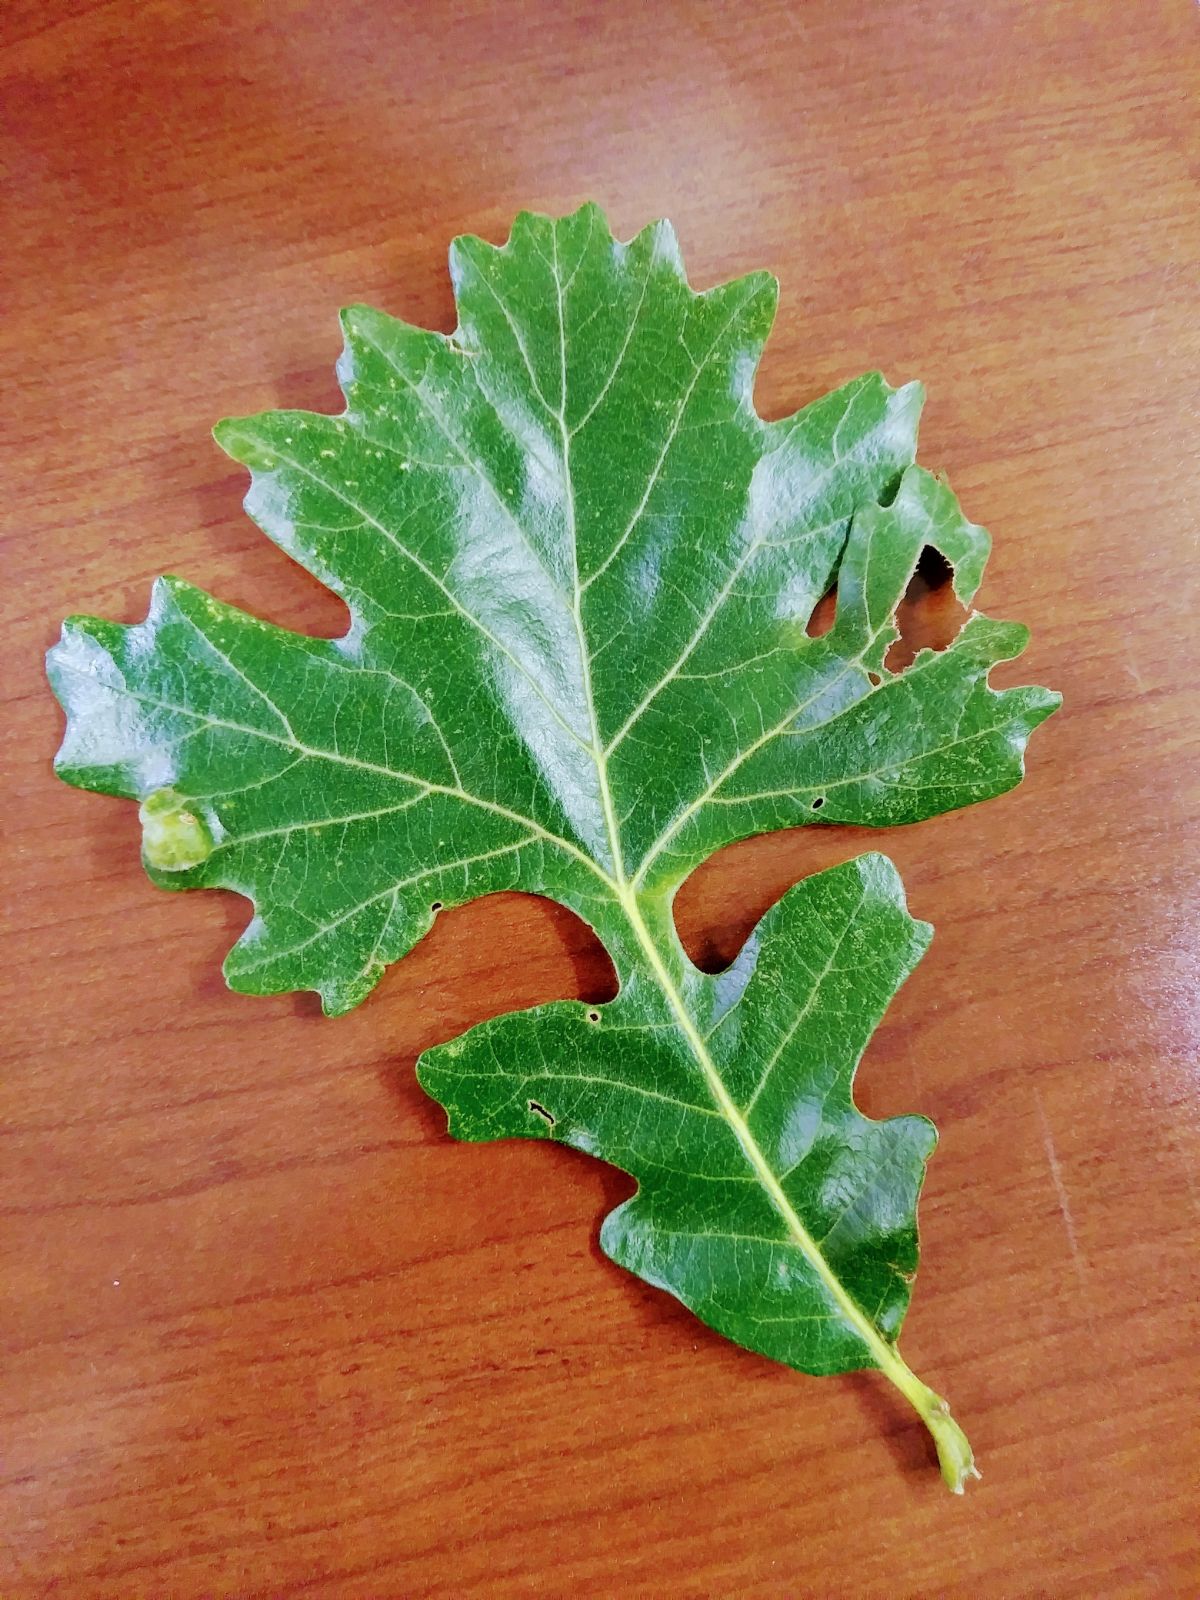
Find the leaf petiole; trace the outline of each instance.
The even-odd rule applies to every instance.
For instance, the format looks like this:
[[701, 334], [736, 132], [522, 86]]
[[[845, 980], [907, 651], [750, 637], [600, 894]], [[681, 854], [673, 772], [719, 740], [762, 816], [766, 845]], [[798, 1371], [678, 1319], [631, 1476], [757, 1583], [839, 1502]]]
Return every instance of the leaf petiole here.
[[961, 1495], [969, 1478], [980, 1478], [981, 1474], [975, 1463], [973, 1453], [965, 1433], [952, 1416], [947, 1402], [915, 1376], [894, 1346], [884, 1346], [888, 1352], [888, 1361], [880, 1361], [880, 1368], [901, 1393], [909, 1400], [931, 1434], [937, 1451], [942, 1477], [953, 1493]]

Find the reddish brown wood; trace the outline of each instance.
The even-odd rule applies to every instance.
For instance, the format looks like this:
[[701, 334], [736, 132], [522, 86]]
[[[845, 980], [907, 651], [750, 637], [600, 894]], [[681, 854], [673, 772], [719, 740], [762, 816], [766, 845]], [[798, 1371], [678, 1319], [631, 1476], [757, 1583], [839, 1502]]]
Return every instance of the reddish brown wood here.
[[[1197, 848], [1198, 217], [1196, 8], [1178, 0], [542, 5], [8, 0], [0, 58], [5, 144], [5, 793], [4, 1000], [0, 1594], [31, 1595], [1191, 1595], [1200, 1580], [1196, 1527]], [[911, 1364], [954, 1399], [986, 1474], [961, 1503], [943, 1493], [914, 1420], [872, 1378], [808, 1381], [732, 1348], [598, 1256], [595, 1224], [626, 1184], [602, 1166], [544, 1146], [458, 1147], [412, 1078], [418, 1050], [498, 1010], [607, 987], [607, 966], [585, 929], [551, 905], [509, 896], [451, 914], [358, 1012], [335, 1024], [304, 999], [248, 1000], [225, 992], [217, 966], [246, 913], [231, 897], [159, 895], [138, 870], [133, 808], [65, 789], [49, 776], [60, 723], [39, 660], [67, 611], [140, 616], [150, 578], [165, 568], [286, 624], [334, 632], [340, 606], [271, 548], [239, 511], [243, 480], [207, 438], [215, 417], [279, 403], [332, 406], [337, 306], [361, 298], [430, 326], [452, 320], [444, 250], [455, 231], [501, 239], [519, 206], [558, 210], [599, 198], [622, 234], [669, 213], [700, 284], [766, 265], [783, 280], [782, 313], [758, 384], [761, 408], [776, 415], [869, 366], [929, 384], [924, 452], [998, 541], [983, 604], [1034, 626], [1032, 651], [1010, 675], [1061, 687], [1067, 707], [1035, 740], [1028, 783], [1013, 797], [888, 836], [815, 829], [729, 849], [687, 888], [681, 917], [696, 952], [727, 960], [763, 907], [803, 873], [883, 841], [939, 937], [867, 1056], [860, 1099], [870, 1112], [923, 1110], [943, 1129], [922, 1212], [926, 1258], [904, 1344]]]

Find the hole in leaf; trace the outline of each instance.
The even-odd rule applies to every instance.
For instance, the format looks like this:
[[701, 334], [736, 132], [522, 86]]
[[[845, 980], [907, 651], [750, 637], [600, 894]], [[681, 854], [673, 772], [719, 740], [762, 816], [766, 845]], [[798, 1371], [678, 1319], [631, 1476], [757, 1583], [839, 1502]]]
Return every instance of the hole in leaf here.
[[829, 632], [834, 623], [837, 603], [837, 590], [834, 584], [817, 603], [805, 627], [806, 634], [812, 638], [818, 638]]
[[821, 809], [825, 803], [825, 797], [821, 796], [817, 796], [811, 803], [811, 809], [814, 811]]
[[431, 912], [436, 913], [443, 909], [443, 902], [436, 900], [431, 903], [430, 908]]
[[547, 1125], [551, 1127], [555, 1126], [556, 1119], [552, 1113], [540, 1103], [532, 1099], [527, 1102], [529, 1111], [544, 1120]]
[[921, 649], [944, 650], [953, 642], [968, 614], [953, 592], [952, 568], [940, 552], [928, 545], [921, 553], [916, 570], [896, 610], [896, 623], [901, 635], [889, 648], [884, 664], [889, 672], [900, 672], [910, 665]]
[[594, 1024], [598, 1024], [601, 1019], [599, 1010], [591, 1009], [586, 1013], [588, 1022]]
[[873, 671], [868, 671], [867, 675], [869, 680], [873, 686], [878, 686], [882, 680], [880, 673]]

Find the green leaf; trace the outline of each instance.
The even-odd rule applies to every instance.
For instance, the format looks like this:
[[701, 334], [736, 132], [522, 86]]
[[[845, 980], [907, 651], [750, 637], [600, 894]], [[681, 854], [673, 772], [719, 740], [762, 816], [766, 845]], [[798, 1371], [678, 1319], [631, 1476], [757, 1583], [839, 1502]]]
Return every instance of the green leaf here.
[[[592, 205], [561, 221], [522, 213], [505, 248], [462, 237], [450, 251], [460, 325], [446, 338], [358, 306], [344, 312], [343, 416], [282, 411], [220, 424], [218, 442], [253, 473], [246, 507], [269, 537], [347, 601], [352, 625], [337, 641], [297, 636], [228, 607], [178, 579], [159, 579], [144, 623], [69, 620], [48, 667], [69, 722], [56, 768], [69, 782], [141, 801], [146, 869], [162, 886], [231, 888], [252, 900], [255, 914], [225, 962], [229, 984], [250, 994], [314, 988], [331, 1014], [356, 1005], [444, 908], [504, 888], [552, 895], [593, 925], [614, 959], [622, 990], [610, 1007], [556, 1005], [490, 1023], [423, 1057], [419, 1073], [463, 1137], [550, 1136], [591, 1150], [637, 1176], [641, 1189], [604, 1224], [604, 1248], [738, 1341], [811, 1373], [879, 1366], [908, 1395], [933, 1430], [955, 1487], [971, 1464], [964, 1440], [894, 1347], [916, 1262], [915, 1202], [932, 1130], [917, 1118], [867, 1123], [850, 1101], [851, 1072], [891, 994], [919, 956], [928, 932], [908, 918], [894, 872], [874, 856], [806, 882], [770, 912], [730, 973], [709, 979], [686, 960], [670, 912], [680, 882], [721, 845], [759, 831], [812, 822], [907, 823], [1002, 792], [1020, 780], [1026, 738], [1059, 701], [1041, 688], [991, 689], [988, 670], [1024, 648], [1025, 630], [973, 615], [950, 648], [889, 672], [896, 608], [926, 545], [947, 557], [964, 603], [979, 586], [989, 544], [944, 485], [913, 464], [921, 389], [866, 375], [780, 422], [764, 423], [752, 407], [753, 376], [775, 311], [776, 283], [759, 273], [697, 295], [686, 282], [672, 229], [661, 222], [621, 245]], [[819, 639], [806, 631], [816, 603], [836, 583], [836, 623]]]

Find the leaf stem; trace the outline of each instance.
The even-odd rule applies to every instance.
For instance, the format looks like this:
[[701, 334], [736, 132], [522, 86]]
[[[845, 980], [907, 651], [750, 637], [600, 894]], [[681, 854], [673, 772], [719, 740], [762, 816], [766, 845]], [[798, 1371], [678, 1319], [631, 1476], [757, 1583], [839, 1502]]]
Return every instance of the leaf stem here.
[[948, 1403], [914, 1375], [895, 1347], [890, 1346], [893, 1364], [883, 1368], [886, 1375], [914, 1407], [932, 1436], [937, 1452], [943, 1479], [953, 1493], [961, 1495], [969, 1478], [981, 1478], [970, 1445], [964, 1432], [951, 1415]]

